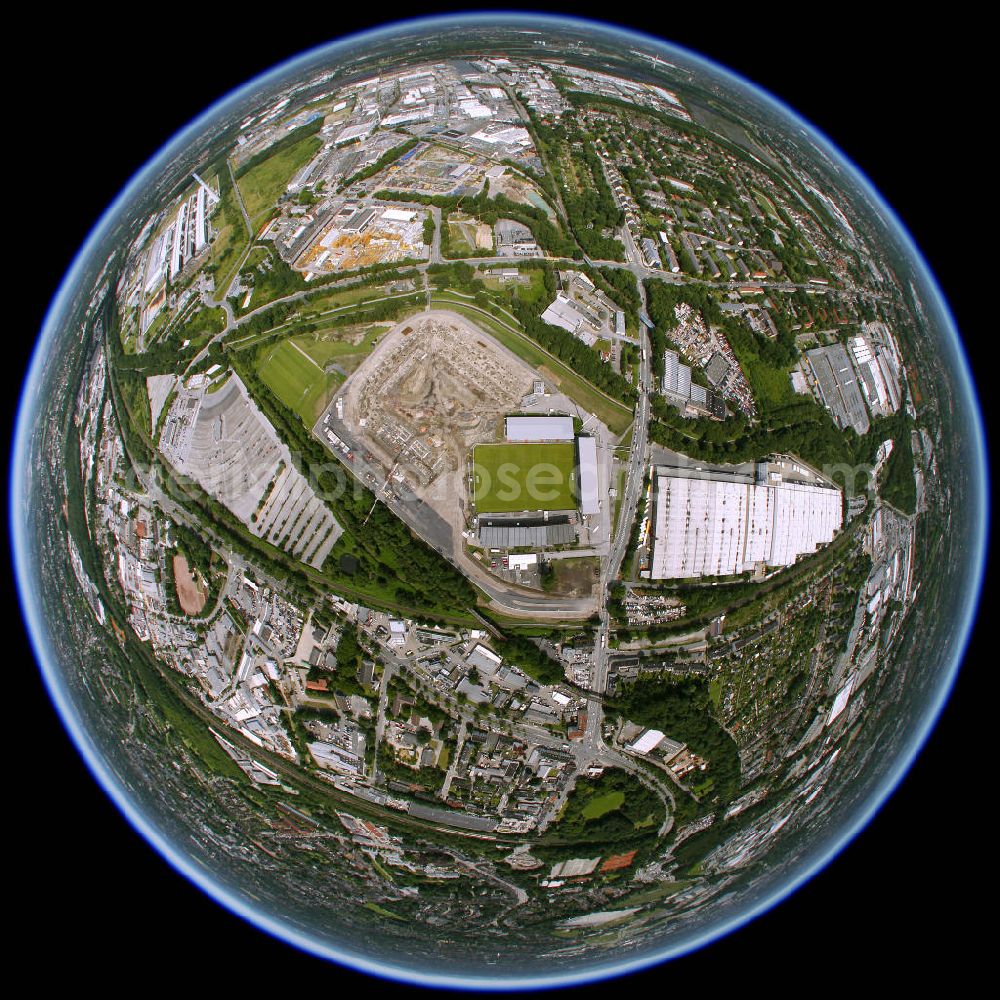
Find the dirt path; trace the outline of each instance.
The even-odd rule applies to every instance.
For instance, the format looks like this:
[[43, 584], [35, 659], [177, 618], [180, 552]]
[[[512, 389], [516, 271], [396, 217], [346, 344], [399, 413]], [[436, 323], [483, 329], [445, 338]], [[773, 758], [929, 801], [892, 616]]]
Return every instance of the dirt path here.
[[305, 358], [315, 367], [321, 371], [325, 370], [306, 352], [291, 338], [287, 341]]

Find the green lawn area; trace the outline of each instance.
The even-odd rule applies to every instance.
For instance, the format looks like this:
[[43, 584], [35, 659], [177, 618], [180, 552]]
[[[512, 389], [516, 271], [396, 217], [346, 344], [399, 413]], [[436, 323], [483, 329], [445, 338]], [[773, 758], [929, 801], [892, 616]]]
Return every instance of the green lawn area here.
[[476, 222], [457, 222], [449, 220], [448, 224], [449, 230], [449, 258], [474, 257], [479, 253], [474, 243]]
[[686, 880], [659, 883], [651, 888], [643, 888], [618, 900], [616, 906], [633, 906], [656, 902], [666, 898], [687, 887], [690, 883]]
[[301, 317], [316, 316], [330, 310], [353, 304], [360, 304], [369, 299], [380, 298], [387, 293], [384, 285], [353, 285], [342, 289], [335, 288], [317, 295], [310, 295], [300, 309]]
[[391, 328], [391, 324], [374, 324], [366, 330], [360, 342], [354, 344], [346, 335], [350, 328], [340, 327], [294, 336], [291, 340], [323, 368], [329, 361], [344, 358], [366, 356], [372, 349], [376, 340], [387, 330]]
[[524, 272], [531, 278], [527, 284], [517, 283], [512, 286], [517, 297], [526, 303], [535, 303], [544, 295], [545, 291], [543, 272], [539, 269], [531, 269]]
[[264, 350], [257, 364], [259, 375], [281, 402], [296, 412], [310, 429], [326, 403], [333, 388], [343, 380], [337, 373], [326, 373], [323, 368], [300, 350], [292, 341], [284, 340]]
[[296, 172], [309, 162], [322, 145], [322, 139], [312, 134], [277, 152], [239, 178], [238, 182], [246, 210], [255, 232], [264, 221]]
[[581, 810], [582, 816], [588, 820], [598, 819], [604, 815], [620, 808], [625, 800], [625, 793], [621, 791], [611, 791], [604, 794], [591, 798]]
[[722, 683], [721, 678], [715, 677], [709, 683], [709, 696], [715, 709], [719, 709], [722, 693]]
[[752, 392], [762, 411], [767, 412], [776, 410], [783, 406], [793, 405], [801, 401], [792, 388], [788, 369], [771, 367], [757, 358], [737, 354], [750, 385]]
[[[218, 181], [220, 203], [212, 216], [212, 225], [219, 231], [211, 246], [208, 263], [215, 266], [216, 289], [227, 289], [240, 261], [241, 252], [246, 245], [248, 236], [228, 166], [224, 165], [221, 171], [213, 175]], [[212, 186], [212, 177], [206, 181]]]
[[475, 499], [477, 511], [495, 513], [528, 510], [567, 510], [576, 508], [575, 444], [571, 442], [554, 443], [511, 443], [477, 446], [474, 451]]

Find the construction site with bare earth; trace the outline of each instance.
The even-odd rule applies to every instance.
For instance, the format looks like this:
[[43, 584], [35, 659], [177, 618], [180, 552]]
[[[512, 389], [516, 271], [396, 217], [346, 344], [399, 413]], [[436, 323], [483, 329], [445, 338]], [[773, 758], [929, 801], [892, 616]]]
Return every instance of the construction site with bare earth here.
[[423, 223], [427, 212], [379, 204], [368, 206], [349, 201], [343, 203], [333, 212], [314, 240], [300, 255], [293, 265], [296, 269], [311, 275], [345, 271], [407, 259], [425, 258], [429, 252], [423, 240]]
[[537, 376], [529, 366], [459, 315], [444, 311], [431, 311], [406, 319], [389, 332], [347, 382], [342, 396], [344, 420], [387, 465], [404, 473], [419, 496], [442, 475], [462, 470], [473, 446], [497, 439], [501, 417], [522, 402]]

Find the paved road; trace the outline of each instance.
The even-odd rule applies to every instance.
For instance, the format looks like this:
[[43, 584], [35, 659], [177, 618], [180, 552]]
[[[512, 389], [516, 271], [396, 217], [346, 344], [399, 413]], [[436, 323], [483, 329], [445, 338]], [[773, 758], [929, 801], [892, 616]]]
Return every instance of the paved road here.
[[441, 788], [437, 793], [439, 798], [446, 800], [450, 791], [450, 785], [454, 778], [464, 745], [467, 729], [467, 721], [463, 715], [456, 738], [455, 749], [449, 764], [444, 781]]
[[377, 764], [379, 748], [382, 744], [386, 718], [386, 712], [388, 697], [388, 687], [397, 668], [395, 664], [390, 661], [384, 661], [382, 676], [380, 681], [377, 707], [372, 770], [372, 780], [378, 775]]
[[435, 225], [434, 237], [431, 246], [429, 261], [430, 264], [437, 264], [442, 262], [442, 258], [440, 249], [441, 237], [442, 214], [440, 208], [431, 205], [429, 210], [434, 221]]
[[[602, 569], [600, 581], [600, 622], [594, 652], [594, 665], [591, 686], [596, 696], [602, 695], [606, 687], [610, 622], [607, 606], [610, 587], [619, 576], [641, 492], [647, 460], [648, 432], [650, 413], [649, 393], [652, 389], [651, 349], [645, 327], [640, 327], [640, 364], [638, 380], [638, 398], [633, 427], [631, 447], [625, 470], [625, 479], [620, 498], [620, 511], [609, 554]], [[599, 697], [594, 697], [588, 717], [588, 737], [598, 741], [602, 714]], [[646, 307], [644, 288], [640, 282], [643, 311]]]

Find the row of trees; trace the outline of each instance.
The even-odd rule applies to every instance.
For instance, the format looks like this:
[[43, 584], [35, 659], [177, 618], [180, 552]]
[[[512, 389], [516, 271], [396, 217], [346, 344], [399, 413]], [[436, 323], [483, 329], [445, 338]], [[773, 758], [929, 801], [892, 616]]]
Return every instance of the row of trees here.
[[416, 147], [420, 140], [416, 138], [412, 138], [387, 151], [374, 163], [350, 176], [340, 184], [338, 190], [342, 191], [356, 183], [371, 177], [398, 160]]
[[[455, 211], [459, 209], [482, 222], [493, 226], [501, 218], [511, 219], [529, 228], [540, 248], [555, 256], [579, 259], [582, 253], [574, 240], [553, 223], [543, 209], [515, 202], [503, 194], [490, 198], [487, 185], [481, 192], [473, 196], [441, 195], [428, 195], [407, 191], [379, 190], [374, 196], [382, 200], [409, 202], [438, 207], [445, 213]], [[445, 239], [446, 223], [442, 220], [442, 238]]]
[[475, 603], [476, 592], [467, 579], [420, 539], [365, 488], [354, 482], [344, 488], [342, 468], [303, 425], [298, 417], [278, 400], [252, 367], [233, 356], [234, 366], [265, 415], [291, 450], [293, 457], [319, 493], [331, 498], [328, 503], [349, 539], [342, 538], [335, 549], [351, 556], [351, 560], [327, 561], [324, 574], [364, 589], [389, 591], [399, 604], [412, 608], [464, 609]]
[[619, 400], [630, 401], [635, 398], [635, 390], [624, 377], [602, 361], [599, 353], [565, 330], [549, 325], [542, 320], [540, 314], [548, 303], [540, 301], [530, 305], [519, 298], [512, 303], [512, 311], [519, 323], [530, 337], [574, 371], [609, 395]]
[[[306, 314], [290, 328], [280, 329], [296, 312], [296, 303], [280, 303], [264, 314], [250, 318], [247, 324], [241, 326], [241, 339], [269, 333], [254, 342], [255, 347], [295, 333], [309, 333], [321, 328], [329, 329], [340, 326], [380, 322], [397, 318], [405, 311], [422, 302], [421, 293], [417, 292], [410, 295], [388, 299], [320, 318], [308, 319]], [[241, 344], [231, 345], [234, 351], [240, 350]]]

